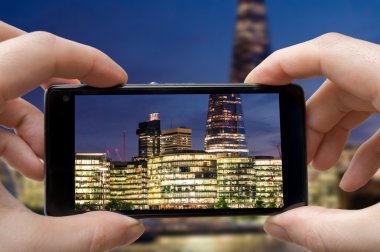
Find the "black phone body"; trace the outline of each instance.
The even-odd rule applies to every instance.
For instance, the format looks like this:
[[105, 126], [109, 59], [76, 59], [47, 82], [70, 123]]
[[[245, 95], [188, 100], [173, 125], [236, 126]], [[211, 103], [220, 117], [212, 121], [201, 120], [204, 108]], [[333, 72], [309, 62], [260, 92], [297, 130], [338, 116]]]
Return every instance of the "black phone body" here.
[[[53, 216], [73, 215], [91, 210], [113, 210], [136, 218], [155, 217], [215, 216], [232, 215], [271, 214], [307, 204], [307, 177], [305, 131], [305, 101], [302, 88], [296, 85], [275, 86], [236, 84], [128, 84], [128, 85], [102, 89], [78, 85], [56, 85], [49, 88], [45, 95], [45, 214]], [[106, 150], [107, 142], [116, 131], [120, 137], [119, 148]], [[249, 117], [258, 114], [267, 121], [257, 133], [254, 128], [261, 123], [259, 119]], [[113, 124], [120, 126], [118, 131], [108, 127]], [[133, 151], [126, 151], [126, 146], [134, 145]], [[271, 131], [272, 120], [278, 132]], [[259, 149], [263, 145], [269, 146], [268, 151]], [[181, 123], [189, 123], [192, 127], [183, 127]], [[134, 152], [132, 157], [127, 156], [126, 152]], [[126, 124], [132, 129], [123, 130]], [[163, 118], [158, 118], [161, 111]]]

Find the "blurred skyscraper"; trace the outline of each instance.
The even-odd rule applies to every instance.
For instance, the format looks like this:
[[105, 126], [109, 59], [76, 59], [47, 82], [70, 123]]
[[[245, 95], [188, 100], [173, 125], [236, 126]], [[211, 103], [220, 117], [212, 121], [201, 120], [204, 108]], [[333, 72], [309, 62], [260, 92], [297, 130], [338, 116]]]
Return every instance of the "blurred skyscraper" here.
[[[265, 3], [264, 0], [239, 0], [238, 4], [234, 46], [230, 82], [235, 83], [243, 82], [248, 73], [264, 59], [268, 54], [268, 45], [266, 15]], [[206, 128], [205, 149], [208, 152], [237, 152], [243, 155], [248, 155], [247, 143], [244, 125], [244, 119], [241, 98], [239, 94], [210, 94], [208, 113]]]
[[239, 0], [238, 2], [236, 26], [232, 62], [232, 66], [230, 80], [233, 83], [243, 82], [248, 73], [269, 55], [269, 42], [267, 30], [267, 22], [265, 2], [264, 0]]

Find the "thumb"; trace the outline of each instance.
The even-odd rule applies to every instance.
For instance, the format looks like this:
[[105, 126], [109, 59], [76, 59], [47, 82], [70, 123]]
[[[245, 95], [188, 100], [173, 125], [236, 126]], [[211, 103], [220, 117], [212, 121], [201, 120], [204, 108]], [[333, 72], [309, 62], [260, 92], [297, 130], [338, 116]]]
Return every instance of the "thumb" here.
[[119, 246], [129, 244], [133, 242], [140, 237], [144, 230], [142, 222], [116, 213], [101, 211], [96, 211], [73, 216], [63, 217], [48, 217], [36, 216], [40, 221], [39, 229], [45, 230], [43, 237], [34, 240], [38, 240], [36, 247], [43, 251], [107, 251]]
[[313, 251], [377, 251], [380, 245], [380, 241], [378, 238], [378, 231], [380, 227], [380, 204], [375, 205], [361, 210], [346, 210], [328, 209], [320, 207], [300, 207], [275, 216], [269, 217], [264, 226], [264, 230], [271, 235], [279, 239], [296, 243]]

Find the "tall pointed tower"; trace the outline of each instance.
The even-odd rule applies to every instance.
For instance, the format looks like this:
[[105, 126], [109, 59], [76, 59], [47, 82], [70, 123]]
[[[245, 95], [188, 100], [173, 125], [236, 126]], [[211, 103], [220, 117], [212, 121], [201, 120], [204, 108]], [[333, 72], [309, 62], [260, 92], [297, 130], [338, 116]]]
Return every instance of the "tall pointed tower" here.
[[211, 94], [209, 98], [208, 115], [206, 126], [205, 149], [206, 152], [210, 152], [217, 153], [222, 152], [235, 153], [239, 153], [243, 156], [250, 154], [247, 147], [242, 108], [240, 95], [236, 94]]
[[[230, 80], [233, 84], [243, 82], [248, 73], [264, 59], [268, 54], [268, 45], [266, 15], [265, 4], [264, 0], [239, 0], [238, 5], [234, 47], [233, 51], [232, 68]], [[211, 94], [209, 98], [208, 116], [206, 125], [205, 152], [220, 152], [239, 153], [244, 156], [249, 154], [244, 125], [244, 118], [241, 98], [239, 94]]]
[[238, 2], [236, 27], [235, 36], [235, 42], [233, 51], [232, 66], [230, 81], [233, 83], [243, 82], [248, 73], [269, 55], [269, 45], [267, 29], [267, 20], [266, 15], [265, 0], [239, 0]]

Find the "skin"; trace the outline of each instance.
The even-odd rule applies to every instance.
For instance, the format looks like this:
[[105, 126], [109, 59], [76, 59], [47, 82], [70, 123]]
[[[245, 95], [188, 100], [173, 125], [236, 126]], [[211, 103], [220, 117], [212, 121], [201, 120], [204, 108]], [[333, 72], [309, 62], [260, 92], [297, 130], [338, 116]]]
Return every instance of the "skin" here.
[[[380, 46], [375, 44], [334, 33], [329, 33], [309, 41], [276, 51], [252, 71], [246, 78], [245, 83], [259, 83], [271, 85], [284, 85], [296, 79], [302, 79], [325, 75], [326, 80], [307, 102], [306, 108], [307, 146], [308, 161], [312, 163], [315, 168], [321, 170], [329, 169], [338, 159], [351, 130], [360, 124], [372, 114], [380, 112]], [[378, 251], [380, 244], [379, 236], [380, 224], [380, 202], [370, 207], [359, 210], [341, 210], [307, 206], [299, 208], [268, 218], [264, 227], [266, 232], [280, 239], [296, 243], [313, 251]], [[357, 190], [366, 184], [378, 169], [380, 165], [380, 132], [379, 130], [359, 147], [352, 160], [340, 183], [341, 189], [350, 192]]]
[[[67, 40], [45, 32], [38, 32], [26, 33], [0, 21], [0, 125], [14, 129], [16, 134], [0, 131], [0, 155], [6, 162], [29, 178], [42, 181], [44, 172], [42, 158], [43, 160], [43, 114], [35, 107], [20, 97], [40, 85], [45, 89], [53, 83], [78, 83], [83, 82], [96, 87], [108, 87], [120, 83], [126, 83], [128, 77], [124, 70], [105, 54], [94, 48]], [[0, 183], [0, 239], [1, 249], [5, 251], [106, 251], [119, 246], [131, 243], [137, 239], [144, 231], [143, 225], [140, 221], [114, 213], [98, 211], [67, 217], [50, 217], [37, 215], [30, 211], [8, 193]]]

